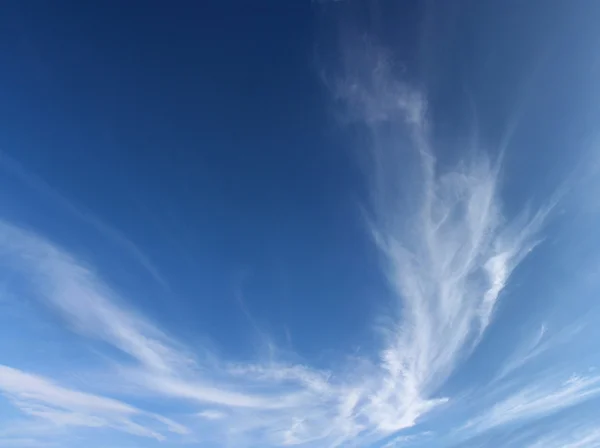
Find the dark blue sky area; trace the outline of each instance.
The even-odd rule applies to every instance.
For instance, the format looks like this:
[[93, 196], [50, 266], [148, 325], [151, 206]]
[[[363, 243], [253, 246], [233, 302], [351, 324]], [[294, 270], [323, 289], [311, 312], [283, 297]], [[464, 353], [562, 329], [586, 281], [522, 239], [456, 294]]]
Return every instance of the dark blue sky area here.
[[[1, 91], [2, 149], [26, 170], [38, 176], [75, 204], [83, 204], [96, 216], [121, 230], [153, 260], [161, 259], [158, 268], [177, 294], [197, 303], [197, 316], [181, 316], [175, 302], [159, 298], [165, 291], [147, 291], [156, 301], [156, 312], [168, 314], [182, 331], [207, 327], [207, 332], [236, 343], [234, 325], [222, 326], [222, 320], [237, 320], [242, 335], [249, 325], [234, 297], [232, 284], [242, 278], [248, 310], [277, 338], [284, 338], [286, 325], [290, 334], [331, 329], [325, 323], [337, 318], [340, 298], [345, 302], [343, 322], [330, 337], [351, 342], [356, 328], [365, 329], [367, 317], [357, 302], [369, 293], [372, 273], [364, 272], [364, 256], [370, 256], [356, 206], [360, 195], [354, 165], [335, 135], [330, 104], [318, 72], [315, 41], [317, 30], [313, 5], [301, 2], [262, 2], [261, 6], [223, 2], [186, 2], [168, 6], [163, 2], [50, 2], [33, 6], [18, 2], [5, 6], [1, 26], [2, 84], [13, 88]], [[58, 238], [70, 239], [72, 232], [55, 213], [33, 216], [30, 210], [19, 215], [17, 200], [9, 193], [5, 199], [11, 212], [27, 222], [53, 224]], [[125, 287], [141, 280], [115, 275]], [[294, 347], [311, 351], [318, 347]], [[98, 257], [103, 247], [91, 252]]]

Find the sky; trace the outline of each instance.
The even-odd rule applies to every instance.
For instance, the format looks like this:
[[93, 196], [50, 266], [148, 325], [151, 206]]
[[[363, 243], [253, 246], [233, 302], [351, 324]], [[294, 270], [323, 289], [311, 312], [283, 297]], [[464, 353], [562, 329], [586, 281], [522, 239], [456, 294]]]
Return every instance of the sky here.
[[187, 447], [562, 448], [600, 448], [600, 353], [598, 349], [600, 313], [600, 161], [599, 144], [600, 4], [590, 0], [465, 0], [179, 1], [4, 2], [0, 11], [0, 447], [131, 448]]

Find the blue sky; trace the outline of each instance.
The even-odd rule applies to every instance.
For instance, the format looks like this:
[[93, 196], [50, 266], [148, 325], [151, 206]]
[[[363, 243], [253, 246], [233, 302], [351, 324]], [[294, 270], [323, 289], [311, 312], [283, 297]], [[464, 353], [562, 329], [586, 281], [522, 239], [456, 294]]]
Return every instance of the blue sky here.
[[0, 444], [4, 447], [361, 447], [461, 447], [588, 448], [600, 446], [600, 354], [597, 350], [600, 278], [598, 138], [600, 6], [590, 1], [396, 1], [230, 2], [5, 2], [0, 20]]

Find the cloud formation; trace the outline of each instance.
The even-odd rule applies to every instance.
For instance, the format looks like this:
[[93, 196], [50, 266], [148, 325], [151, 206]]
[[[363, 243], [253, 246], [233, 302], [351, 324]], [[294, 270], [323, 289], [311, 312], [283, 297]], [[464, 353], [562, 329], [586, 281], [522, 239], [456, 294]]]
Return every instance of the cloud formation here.
[[516, 422], [525, 422], [532, 419], [546, 416], [576, 405], [597, 396], [600, 392], [600, 376], [590, 376], [584, 377], [573, 376], [561, 382], [555, 378], [542, 380], [527, 386], [510, 395], [492, 406], [479, 417], [468, 423], [466, 427], [476, 432], [483, 432], [496, 427]]
[[527, 445], [526, 448], [594, 448], [600, 446], [600, 429], [591, 425], [590, 427], [568, 428], [557, 431], [551, 431], [550, 433]]
[[[499, 166], [492, 163], [485, 153], [479, 152], [471, 159], [448, 166], [438, 165], [431, 139], [425, 97], [397, 78], [389, 59], [368, 44], [363, 58], [357, 57], [361, 48], [348, 52], [352, 57], [347, 63], [347, 76], [337, 93], [350, 110], [349, 115], [368, 131], [371, 153], [368, 171], [372, 187], [373, 211], [370, 221], [374, 238], [382, 253], [388, 278], [398, 300], [398, 318], [387, 327], [387, 343], [381, 353], [381, 385], [370, 397], [369, 414], [376, 417], [373, 422], [382, 430], [396, 430], [413, 425], [420, 416], [448, 399], [435, 394], [455, 368], [478, 344], [490, 322], [498, 299], [512, 272], [537, 243], [536, 237], [551, 207], [547, 206], [534, 213], [525, 212], [509, 219], [503, 214], [498, 185]], [[406, 164], [414, 163], [416, 170], [406, 175]], [[364, 67], [364, 62], [374, 61], [372, 67]]]
[[188, 433], [187, 428], [167, 418], [143, 411], [117, 400], [65, 388], [54, 383], [40, 376], [31, 374], [9, 367], [0, 365], [0, 391], [6, 395], [21, 412], [35, 418], [40, 419], [61, 427], [67, 426], [97, 428], [107, 427], [139, 436], [153, 438], [159, 440], [165, 440], [165, 436], [153, 428], [159, 424], [164, 430], [181, 434]]

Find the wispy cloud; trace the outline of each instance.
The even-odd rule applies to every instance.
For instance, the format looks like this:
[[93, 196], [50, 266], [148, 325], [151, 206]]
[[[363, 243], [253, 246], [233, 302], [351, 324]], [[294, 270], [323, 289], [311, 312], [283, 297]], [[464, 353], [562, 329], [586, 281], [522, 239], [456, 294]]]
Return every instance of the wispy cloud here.
[[[262, 398], [203, 384], [193, 372], [198, 367], [193, 357], [182, 345], [177, 343], [140, 315], [124, 308], [121, 298], [90, 269], [67, 253], [39, 236], [0, 221], [0, 251], [11, 257], [14, 269], [22, 268], [27, 274], [31, 284], [37, 287], [36, 293], [59, 311], [73, 329], [83, 335], [107, 342], [131, 357], [137, 363], [124, 367], [124, 373], [134, 373], [136, 380], [147, 387], [166, 394], [204, 402], [243, 407], [274, 407], [271, 402]], [[183, 379], [187, 373], [188, 379]]]
[[538, 380], [535, 384], [527, 386], [511, 394], [485, 411], [478, 417], [470, 421], [465, 427], [469, 432], [480, 433], [496, 427], [512, 423], [522, 423], [537, 418], [544, 417], [579, 404], [600, 394], [600, 376], [578, 376], [574, 375], [562, 381], [556, 378]]
[[418, 443], [421, 443], [429, 439], [434, 435], [430, 432], [425, 432], [423, 433], [414, 434], [408, 435], [403, 435], [397, 436], [386, 442], [381, 448], [398, 448], [412, 446]]
[[494, 381], [499, 381], [503, 380], [507, 377], [521, 371], [525, 366], [529, 365], [545, 355], [553, 353], [559, 348], [563, 348], [570, 343], [577, 342], [576, 336], [582, 333], [587, 325], [583, 320], [579, 320], [557, 330], [549, 328], [547, 324], [543, 324], [529, 338], [525, 338], [521, 346], [517, 347], [514, 353], [508, 359], [498, 372]]
[[[387, 344], [382, 351], [381, 384], [369, 397], [368, 413], [379, 429], [391, 431], [413, 425], [419, 417], [447, 399], [435, 396], [438, 390], [457, 365], [480, 341], [493, 316], [497, 301], [512, 272], [538, 242], [536, 236], [553, 204], [532, 213], [527, 211], [508, 219], [503, 213], [498, 184], [499, 167], [476, 148], [470, 148], [476, 155], [455, 165], [438, 165], [431, 139], [425, 97], [395, 76], [392, 61], [370, 43], [360, 42], [366, 48], [353, 48], [348, 54], [345, 77], [336, 94], [350, 110], [349, 115], [368, 131], [371, 152], [368, 169], [373, 201], [370, 223], [375, 240], [384, 256], [386, 272], [398, 299], [398, 319], [386, 326]], [[407, 173], [406, 166], [416, 166], [415, 172]]]
[[226, 414], [220, 411], [207, 409], [198, 413], [197, 416], [203, 419], [212, 420], [218, 420], [226, 417]]
[[509, 359], [499, 372], [496, 378], [497, 380], [501, 379], [522, 367], [549, 349], [549, 344], [543, 340], [547, 332], [547, 325], [542, 325], [536, 334], [525, 344], [517, 349], [516, 353]]
[[[25, 414], [51, 423], [57, 426], [69, 426], [95, 428], [107, 427], [139, 436], [148, 437], [163, 441], [166, 437], [156, 428], [157, 424], [168, 431], [184, 434], [188, 432], [186, 428], [167, 418], [142, 411], [134, 407], [117, 400], [62, 387], [43, 377], [0, 365], [0, 390]], [[153, 422], [152, 427], [147, 423], [143, 423], [135, 420], [144, 420]]]
[[156, 266], [150, 259], [138, 246], [119, 230], [107, 224], [91, 212], [79, 205], [75, 204], [53, 188], [42, 179], [33, 173], [28, 171], [15, 160], [5, 153], [0, 150], [0, 167], [4, 168], [10, 173], [14, 175], [26, 185], [40, 194], [51, 199], [54, 203], [58, 205], [75, 217], [95, 229], [101, 234], [121, 247], [131, 256], [160, 284], [166, 289], [168, 289], [168, 284]]
[[[35, 294], [59, 311], [70, 327], [82, 335], [108, 343], [129, 356], [131, 363], [120, 363], [119, 381], [131, 382], [154, 396], [188, 401], [197, 405], [201, 416], [223, 415], [223, 439], [233, 438], [239, 447], [249, 442], [244, 434], [251, 434], [253, 443], [258, 440], [275, 445], [298, 443], [316, 438], [340, 437], [350, 428], [341, 421], [354, 418], [346, 396], [343, 392], [352, 389], [342, 384], [335, 385], [329, 381], [329, 374], [298, 365], [292, 365], [276, 362], [243, 365], [217, 360], [202, 364], [184, 347], [165, 334], [140, 315], [125, 308], [122, 299], [88, 267], [63, 250], [38, 235], [3, 222], [0, 225], [0, 253], [4, 259], [10, 261], [11, 269], [25, 271]], [[32, 415], [59, 423], [86, 426], [104, 425], [105, 421], [95, 414], [91, 415], [47, 408], [38, 404], [34, 407], [23, 407]], [[143, 431], [131, 422], [122, 424], [129, 431]], [[218, 406], [210, 413], [205, 413], [211, 406]], [[338, 409], [349, 414], [338, 416]], [[120, 408], [124, 414], [130, 408]]]
[[[527, 448], [597, 448], [600, 444], [600, 430], [593, 420], [589, 420], [588, 416], [582, 415], [579, 419], [563, 418], [550, 424], [534, 425], [512, 432], [507, 432], [508, 437], [504, 437], [493, 444], [495, 446], [510, 448], [514, 447]], [[481, 444], [467, 446], [477, 446], [483, 448], [490, 445], [484, 442]]]
[[14, 269], [22, 268], [30, 278], [30, 285], [39, 288], [35, 292], [42, 298], [57, 308], [74, 328], [82, 334], [100, 339], [114, 345], [152, 370], [165, 371], [187, 362], [181, 353], [171, 347], [172, 342], [163, 334], [143, 319], [133, 313], [126, 311], [115, 303], [116, 295], [91, 271], [83, 264], [78, 262], [69, 254], [40, 237], [4, 222], [0, 222], [0, 250], [4, 256], [10, 256]]
[[595, 448], [600, 446], [600, 430], [597, 426], [573, 428], [568, 426], [559, 430], [550, 432], [527, 445], [526, 448]]
[[32, 419], [6, 419], [0, 426], [0, 446], [9, 448], [13, 446], [34, 448], [41, 447], [60, 446], [58, 437], [64, 428], [59, 427], [49, 422], [38, 419], [30, 420]]

